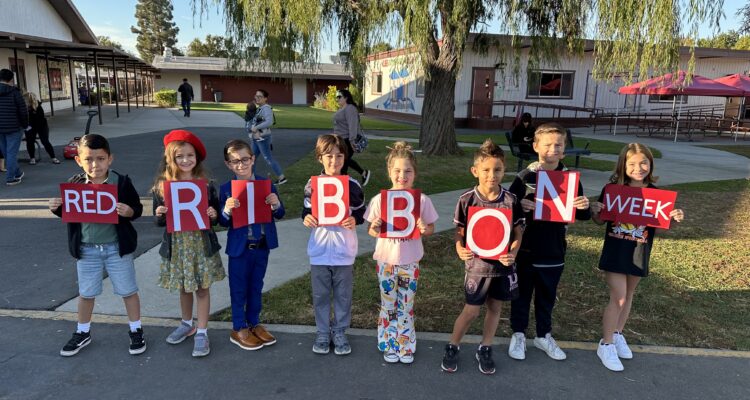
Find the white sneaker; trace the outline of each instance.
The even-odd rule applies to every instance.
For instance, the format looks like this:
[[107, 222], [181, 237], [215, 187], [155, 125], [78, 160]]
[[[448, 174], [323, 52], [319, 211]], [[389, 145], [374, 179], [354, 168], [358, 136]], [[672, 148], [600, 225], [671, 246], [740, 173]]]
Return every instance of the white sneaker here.
[[384, 352], [383, 353], [384, 361], [387, 363], [398, 363], [399, 361], [399, 356], [395, 351], [389, 350]]
[[508, 355], [512, 358], [518, 360], [525, 360], [526, 344], [526, 338], [524, 332], [515, 332], [511, 337], [509, 346], [508, 351]]
[[628, 360], [633, 358], [633, 354], [626, 341], [625, 337], [622, 334], [616, 333], [614, 335], [614, 345], [616, 349], [618, 357], [622, 359], [628, 359]]
[[623, 365], [618, 357], [616, 348], [614, 344], [604, 344], [602, 339], [599, 343], [597, 351], [598, 356], [606, 368], [612, 371], [623, 371], [624, 369]]
[[543, 338], [535, 337], [534, 342], [535, 347], [544, 351], [551, 358], [555, 360], [566, 360], [566, 355], [558, 345], [549, 332]]

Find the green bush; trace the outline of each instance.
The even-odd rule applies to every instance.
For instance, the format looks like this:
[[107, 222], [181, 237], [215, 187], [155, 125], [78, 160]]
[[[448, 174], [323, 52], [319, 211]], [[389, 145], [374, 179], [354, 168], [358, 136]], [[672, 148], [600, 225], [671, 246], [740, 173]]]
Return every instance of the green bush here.
[[336, 86], [328, 86], [328, 90], [326, 94], [326, 108], [331, 111], [336, 111], [340, 108], [336, 97], [338, 90]]
[[177, 103], [177, 91], [172, 89], [163, 88], [155, 93], [154, 98], [156, 104], [160, 107], [168, 108], [175, 107]]
[[364, 109], [363, 100], [363, 96], [361, 91], [359, 87], [355, 85], [350, 83], [348, 87], [348, 89], [351, 93], [354, 101], [362, 110]]

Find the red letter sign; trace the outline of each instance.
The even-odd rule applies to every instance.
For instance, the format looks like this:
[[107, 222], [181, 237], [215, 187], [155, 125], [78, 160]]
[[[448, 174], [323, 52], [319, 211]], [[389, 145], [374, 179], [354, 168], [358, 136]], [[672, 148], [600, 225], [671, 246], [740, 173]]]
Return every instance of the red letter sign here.
[[379, 237], [383, 238], [406, 239], [418, 239], [420, 236], [420, 232], [417, 228], [417, 220], [419, 219], [421, 211], [421, 190], [381, 190], [380, 195], [381, 220], [383, 221], [380, 228], [381, 230]]
[[240, 201], [240, 206], [232, 211], [232, 223], [234, 229], [256, 223], [268, 223], [272, 222], [272, 215], [271, 206], [265, 203], [265, 199], [271, 192], [271, 180], [234, 180], [231, 182], [232, 190], [232, 197]]
[[600, 214], [602, 220], [669, 229], [671, 219], [668, 214], [674, 209], [677, 192], [650, 188], [637, 188], [623, 185], [609, 184], [605, 188], [603, 202], [604, 206]]
[[[580, 173], [576, 171], [549, 171], [539, 170], [537, 173], [537, 178], [535, 198], [534, 220], [550, 221], [555, 222], [573, 222], [575, 218], [573, 202], [576, 197]], [[544, 196], [548, 193], [548, 197]]]
[[117, 185], [101, 184], [78, 184], [66, 183], [60, 185], [61, 197], [63, 202], [62, 207], [62, 221], [68, 223], [95, 223], [118, 224], [118, 217], [116, 209], [117, 205]]
[[512, 228], [512, 213], [511, 209], [499, 208], [469, 207], [468, 220], [466, 231], [466, 247], [482, 259], [489, 259], [498, 260], [501, 255], [507, 254]]
[[312, 214], [318, 221], [318, 226], [331, 226], [338, 225], [349, 216], [349, 177], [345, 175], [341, 176], [314, 176], [311, 178], [312, 192], [311, 200], [312, 206]]
[[207, 183], [205, 180], [188, 180], [184, 181], [164, 181], [164, 195], [165, 205], [168, 209], [167, 216], [167, 229], [169, 233], [184, 231], [204, 230], [209, 229], [210, 225], [209, 219], [207, 213], [208, 206]]

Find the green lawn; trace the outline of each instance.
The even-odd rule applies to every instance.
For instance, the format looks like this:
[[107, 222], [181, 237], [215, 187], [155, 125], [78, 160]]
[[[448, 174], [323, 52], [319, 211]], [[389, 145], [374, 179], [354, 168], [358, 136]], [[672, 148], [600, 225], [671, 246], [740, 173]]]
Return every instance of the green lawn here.
[[[686, 210], [687, 220], [658, 235], [651, 257], [651, 275], [642, 281], [637, 290], [631, 316], [625, 331], [630, 343], [701, 347], [723, 349], [750, 350], [750, 332], [747, 327], [750, 316], [750, 247], [750, 180], [721, 181], [719, 186], [727, 191], [718, 192], [714, 182], [671, 187], [680, 191], [678, 206]], [[589, 222], [579, 222], [569, 226], [566, 268], [559, 287], [554, 317], [555, 337], [564, 340], [596, 341], [600, 336], [602, 310], [608, 299], [606, 284], [596, 266], [602, 245], [603, 227]], [[452, 230], [424, 239], [426, 257], [421, 262], [419, 294], [416, 298], [416, 330], [421, 331], [450, 332], [455, 318], [463, 306], [463, 268], [453, 249]], [[264, 294], [263, 320], [270, 323], [314, 325], [309, 274]], [[374, 264], [370, 253], [356, 258], [352, 327], [375, 329], [379, 298]], [[504, 308], [498, 336], [509, 336], [508, 308]], [[476, 334], [481, 332], [480, 322], [476, 322], [468, 332]], [[227, 320], [230, 315], [226, 312], [219, 317]]]
[[700, 147], [705, 147], [720, 150], [729, 152], [750, 158], [750, 145], [705, 145]]
[[[274, 114], [276, 119], [276, 124], [273, 128], [284, 129], [332, 129], [333, 112], [328, 111], [305, 106], [277, 105], [273, 105]], [[419, 128], [412, 125], [378, 119], [362, 116], [361, 120], [363, 129], [368, 130], [414, 130]], [[212, 103], [191, 103], [191, 110], [228, 111], [234, 112], [240, 116], [244, 117], [246, 106], [244, 103]]]

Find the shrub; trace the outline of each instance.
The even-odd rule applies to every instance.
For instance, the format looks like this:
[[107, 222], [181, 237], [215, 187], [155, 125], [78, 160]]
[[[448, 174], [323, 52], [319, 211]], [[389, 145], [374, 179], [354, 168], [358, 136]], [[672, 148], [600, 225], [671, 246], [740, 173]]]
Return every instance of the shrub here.
[[359, 107], [360, 109], [364, 109], [362, 92], [361, 91], [359, 87], [355, 85], [350, 83], [348, 89], [351, 93], [354, 101]]
[[177, 103], [177, 91], [173, 89], [162, 88], [154, 94], [154, 99], [156, 103], [159, 107], [169, 108], [175, 107]]
[[336, 111], [340, 108], [338, 103], [336, 97], [338, 90], [336, 86], [328, 86], [328, 90], [326, 94], [326, 108], [331, 111]]
[[314, 99], [313, 106], [314, 108], [325, 109], [327, 109], [327, 102], [323, 93], [321, 92], [316, 92], [314, 95], [315, 101]]

